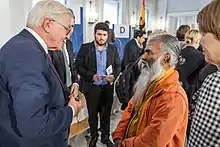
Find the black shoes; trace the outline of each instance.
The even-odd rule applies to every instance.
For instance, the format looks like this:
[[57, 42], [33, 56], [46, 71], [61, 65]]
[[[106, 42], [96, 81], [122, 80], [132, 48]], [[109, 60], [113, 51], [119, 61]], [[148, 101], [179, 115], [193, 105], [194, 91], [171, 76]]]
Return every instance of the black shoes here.
[[108, 146], [106, 147], [114, 147], [114, 145], [108, 137], [104, 137], [104, 139], [102, 136], [101, 141], [102, 143], [106, 145]]
[[[101, 143], [105, 144], [107, 147], [114, 147], [114, 145], [111, 140], [110, 140], [108, 136], [106, 136], [102, 135], [101, 138]], [[92, 137], [89, 143], [89, 147], [96, 147], [97, 141], [98, 141], [98, 137]]]
[[97, 141], [98, 141], [98, 137], [94, 137], [96, 138], [91, 138], [89, 145], [89, 147], [96, 147]]

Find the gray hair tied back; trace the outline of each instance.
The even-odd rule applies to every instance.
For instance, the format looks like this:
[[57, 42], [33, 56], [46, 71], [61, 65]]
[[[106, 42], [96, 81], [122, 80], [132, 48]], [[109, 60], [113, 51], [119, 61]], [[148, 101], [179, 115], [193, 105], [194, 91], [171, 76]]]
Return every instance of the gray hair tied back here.
[[182, 65], [185, 63], [185, 58], [183, 58], [180, 54], [178, 57], [178, 62], [176, 66], [177, 69]]
[[161, 47], [164, 51], [165, 52], [169, 53], [171, 56], [171, 65], [175, 67], [179, 67], [180, 65], [184, 64], [185, 60], [185, 59], [181, 57], [183, 56], [180, 56], [181, 48], [179, 42], [177, 38], [173, 36], [168, 34], [163, 34], [165, 35], [159, 35], [151, 38], [150, 41], [157, 40], [161, 42], [162, 42], [162, 47]]

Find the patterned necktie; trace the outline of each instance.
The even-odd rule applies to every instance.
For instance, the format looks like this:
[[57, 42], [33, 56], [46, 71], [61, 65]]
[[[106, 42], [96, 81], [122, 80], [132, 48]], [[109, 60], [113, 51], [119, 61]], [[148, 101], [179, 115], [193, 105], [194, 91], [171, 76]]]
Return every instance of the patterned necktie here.
[[67, 56], [65, 52], [65, 49], [62, 49], [62, 51], [64, 58], [65, 65], [66, 75], [66, 86], [69, 87], [72, 85], [71, 74], [70, 68], [68, 63]]
[[50, 61], [52, 62], [52, 59], [49, 53], [47, 55]]

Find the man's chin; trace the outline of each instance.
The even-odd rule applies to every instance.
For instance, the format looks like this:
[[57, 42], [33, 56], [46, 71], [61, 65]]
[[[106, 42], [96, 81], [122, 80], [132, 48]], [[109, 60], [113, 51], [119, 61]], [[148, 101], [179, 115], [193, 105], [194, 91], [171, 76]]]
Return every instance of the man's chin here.
[[53, 46], [47, 47], [51, 50], [62, 50], [62, 46], [60, 45], [58, 46]]
[[104, 46], [106, 43], [107, 42], [101, 43], [96, 41], [96, 43], [100, 46]]

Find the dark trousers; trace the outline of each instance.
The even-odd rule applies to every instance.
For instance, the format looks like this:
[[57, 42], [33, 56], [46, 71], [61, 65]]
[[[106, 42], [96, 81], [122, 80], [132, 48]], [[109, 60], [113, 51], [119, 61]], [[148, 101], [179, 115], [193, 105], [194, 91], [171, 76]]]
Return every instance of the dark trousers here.
[[92, 85], [91, 89], [89, 91], [85, 96], [86, 96], [86, 99], [89, 116], [89, 122], [91, 134], [92, 137], [94, 138], [98, 136], [98, 113], [102, 113], [100, 115], [100, 124], [102, 132], [102, 136], [105, 137], [109, 137], [110, 133], [110, 119], [111, 109], [113, 102], [113, 85], [108, 85], [100, 86]]

